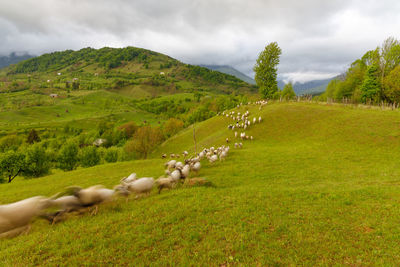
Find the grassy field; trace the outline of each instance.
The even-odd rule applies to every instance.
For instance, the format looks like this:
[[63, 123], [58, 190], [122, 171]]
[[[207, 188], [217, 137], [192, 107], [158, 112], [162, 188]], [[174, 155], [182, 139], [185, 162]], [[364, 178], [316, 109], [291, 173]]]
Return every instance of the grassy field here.
[[[139, 200], [119, 200], [101, 207], [97, 215], [75, 216], [64, 222], [51, 226], [45, 221], [36, 221], [29, 234], [0, 242], [0, 261], [4, 266], [41, 265], [71, 266], [76, 265], [100, 265], [165, 266], [174, 265], [197, 266], [240, 265], [246, 266], [287, 265], [349, 265], [354, 266], [375, 265], [396, 266], [400, 260], [400, 217], [398, 205], [400, 198], [400, 172], [398, 166], [400, 159], [400, 113], [396, 111], [384, 111], [306, 103], [278, 103], [269, 105], [260, 111], [254, 106], [250, 106], [251, 117], [261, 115], [264, 122], [251, 127], [247, 134], [255, 137], [255, 141], [245, 141], [243, 150], [232, 149], [226, 161], [211, 166], [206, 162], [198, 175], [211, 181], [216, 187], [179, 188], [158, 194], [154, 191], [150, 196]], [[164, 160], [159, 159], [160, 153], [176, 153], [185, 150], [193, 151], [193, 128], [189, 127], [163, 144], [153, 155], [153, 159], [104, 165], [64, 173], [60, 172], [40, 179], [28, 180], [18, 179], [11, 184], [0, 184], [0, 203], [7, 203], [36, 195], [51, 195], [70, 185], [87, 186], [101, 183], [110, 187], [118, 183], [119, 179], [135, 171], [140, 176], [162, 176]], [[223, 144], [226, 137], [233, 139], [233, 133], [225, 127], [232, 120], [219, 116], [195, 125], [197, 147]]]

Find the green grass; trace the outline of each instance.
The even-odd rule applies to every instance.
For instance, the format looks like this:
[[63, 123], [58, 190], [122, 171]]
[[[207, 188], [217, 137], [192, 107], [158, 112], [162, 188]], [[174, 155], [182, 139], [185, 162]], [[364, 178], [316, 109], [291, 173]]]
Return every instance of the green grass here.
[[[266, 106], [261, 112], [255, 107], [250, 107], [251, 116], [261, 114], [264, 122], [251, 127], [246, 133], [255, 137], [254, 142], [246, 141], [242, 150], [232, 149], [227, 160], [211, 166], [206, 162], [198, 175], [211, 180], [216, 187], [177, 188], [158, 195], [154, 191], [148, 198], [126, 202], [122, 200], [101, 207], [97, 216], [83, 215], [52, 226], [43, 221], [35, 222], [29, 234], [0, 242], [0, 261], [5, 265], [124, 265], [141, 266], [156, 265], [215, 266], [226, 264], [249, 266], [284, 265], [354, 265], [397, 265], [400, 260], [400, 215], [397, 208], [400, 191], [399, 151], [400, 139], [400, 115], [398, 111], [365, 110], [348, 107], [300, 103], [279, 103]], [[36, 195], [51, 195], [70, 185], [88, 186], [100, 183], [110, 187], [131, 172], [137, 172], [139, 176], [160, 176], [163, 171], [160, 153], [176, 153], [187, 149], [193, 151], [193, 128], [188, 128], [166, 142], [153, 155], [154, 159], [104, 165], [65, 173], [60, 172], [40, 179], [28, 180], [18, 179], [11, 184], [0, 184], [0, 203], [7, 203]], [[232, 121], [224, 117], [216, 117], [195, 125], [198, 147], [223, 144], [226, 137], [233, 139], [233, 133], [225, 128]]]

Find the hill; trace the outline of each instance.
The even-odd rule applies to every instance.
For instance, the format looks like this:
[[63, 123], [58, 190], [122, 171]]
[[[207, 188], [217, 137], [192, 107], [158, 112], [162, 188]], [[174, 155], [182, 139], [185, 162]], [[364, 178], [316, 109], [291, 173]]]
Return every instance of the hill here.
[[[26, 60], [0, 70], [0, 124], [3, 132], [0, 131], [0, 136], [9, 131], [24, 131], [28, 128], [36, 128], [59, 127], [66, 123], [77, 123], [81, 125], [83, 120], [96, 121], [113, 116], [118, 120], [124, 121], [131, 114], [137, 114], [133, 117], [139, 123], [143, 121], [159, 121], [172, 116], [187, 116], [205, 102], [220, 101], [220, 106], [224, 105], [222, 98], [231, 98], [237, 96], [250, 96], [257, 91], [255, 87], [240, 80], [233, 76], [201, 67], [182, 63], [168, 56], [148, 50], [134, 47], [118, 48], [105, 48], [100, 49], [86, 48], [77, 51], [69, 50], [46, 54]], [[218, 108], [212, 108], [216, 113]]]
[[[226, 161], [212, 165], [206, 162], [198, 175], [212, 181], [215, 187], [178, 188], [158, 194], [154, 192], [139, 200], [121, 200], [100, 207], [97, 215], [78, 215], [52, 226], [43, 221], [35, 222], [29, 234], [0, 242], [0, 261], [5, 265], [101, 265], [240, 265], [248, 266], [293, 265], [397, 265], [400, 250], [396, 236], [399, 231], [398, 197], [400, 190], [398, 184], [400, 155], [394, 147], [400, 146], [399, 112], [306, 103], [270, 103], [260, 111], [257, 106], [249, 106], [250, 116], [262, 116], [264, 122], [252, 126], [246, 133], [255, 137], [254, 141], [245, 141], [243, 149], [232, 149]], [[189, 127], [165, 142], [153, 155], [153, 159], [111, 164], [64, 173], [60, 172], [40, 179], [17, 180], [13, 184], [0, 184], [0, 203], [7, 203], [35, 195], [51, 195], [67, 186], [78, 184], [84, 186], [102, 184], [111, 187], [130, 172], [137, 172], [139, 176], [158, 176], [162, 174], [164, 160], [159, 159], [161, 153], [176, 153], [184, 150], [193, 151], [193, 128]], [[195, 125], [198, 147], [224, 144], [226, 136], [234, 140], [233, 133], [225, 126], [233, 120], [221, 115]], [[238, 111], [243, 112], [246, 107], [241, 107]]]
[[30, 58], [34, 57], [34, 56], [27, 54], [18, 55], [14, 52], [7, 56], [0, 56], [0, 68], [3, 68], [8, 66], [12, 64], [15, 64], [21, 61], [26, 60]]
[[231, 75], [236, 77], [241, 80], [246, 82], [247, 83], [255, 85], [256, 83], [254, 79], [246, 75], [234, 68], [230, 66], [226, 65], [201, 65], [199, 66], [205, 67], [209, 69], [217, 71]]

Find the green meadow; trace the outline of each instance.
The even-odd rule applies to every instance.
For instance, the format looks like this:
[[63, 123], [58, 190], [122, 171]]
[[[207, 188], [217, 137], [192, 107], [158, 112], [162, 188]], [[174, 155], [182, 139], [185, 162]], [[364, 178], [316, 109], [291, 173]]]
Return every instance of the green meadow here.
[[[165, 161], [160, 158], [162, 153], [181, 153], [184, 149], [194, 154], [193, 126], [197, 142], [196, 149], [225, 144], [225, 138], [229, 137], [231, 149], [226, 160], [212, 165], [204, 161], [198, 175], [212, 182], [212, 187], [180, 187], [157, 194], [155, 189], [149, 196], [139, 199], [118, 199], [111, 203], [100, 206], [97, 214], [72, 215], [66, 220], [50, 226], [47, 221], [36, 220], [28, 234], [0, 241], [0, 261], [3, 266], [43, 265], [64, 266], [88, 265], [93, 266], [115, 265], [132, 266], [233, 266], [340, 265], [363, 266], [375, 265], [396, 266], [400, 261], [400, 216], [398, 207], [400, 198], [400, 152], [400, 111], [369, 109], [350, 106], [290, 102], [269, 104], [261, 110], [256, 106], [249, 106], [250, 118], [262, 116], [262, 123], [251, 126], [245, 134], [254, 136], [254, 141], [244, 141], [243, 149], [233, 149], [234, 133], [226, 127], [233, 120], [222, 116], [217, 116], [189, 127], [166, 141], [153, 153], [151, 159], [109, 164], [67, 172], [58, 171], [46, 177], [27, 180], [18, 178], [10, 184], [0, 184], [0, 204], [7, 203], [38, 195], [50, 196], [70, 185], [88, 186], [98, 184], [113, 187], [123, 177], [135, 172], [140, 176], [152, 176], [156, 178], [163, 174]], [[233, 110], [244, 112], [246, 107]]]

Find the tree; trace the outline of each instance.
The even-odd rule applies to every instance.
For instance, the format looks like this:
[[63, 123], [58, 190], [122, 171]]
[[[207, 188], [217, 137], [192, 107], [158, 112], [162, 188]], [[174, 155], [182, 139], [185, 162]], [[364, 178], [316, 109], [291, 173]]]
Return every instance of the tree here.
[[38, 134], [35, 129], [32, 129], [29, 133], [27, 139], [27, 143], [32, 144], [36, 142], [40, 142], [41, 140]]
[[79, 159], [78, 156], [78, 146], [76, 143], [72, 142], [68, 142], [63, 146], [62, 147], [59, 153], [58, 158], [58, 162], [59, 168], [65, 171], [69, 171], [73, 170], [77, 167]]
[[167, 138], [175, 134], [181, 130], [181, 128], [182, 130], [184, 125], [183, 121], [180, 120], [175, 118], [170, 118], [165, 124], [164, 128], [164, 132]]
[[118, 148], [114, 147], [111, 147], [107, 149], [104, 156], [105, 161], [110, 163], [113, 162], [117, 162], [118, 158]]
[[368, 67], [364, 80], [361, 86], [361, 99], [364, 103], [368, 100], [374, 100], [376, 101], [379, 96], [380, 86], [378, 80], [378, 68], [376, 65], [372, 65]]
[[284, 88], [281, 94], [282, 96], [282, 98], [287, 99], [291, 99], [295, 97], [296, 95], [294, 91], [293, 86], [291, 82], [290, 82], [286, 84], [285, 84]]
[[277, 66], [279, 63], [279, 58], [281, 54], [281, 50], [276, 42], [272, 42], [266, 46], [264, 50], [260, 53], [255, 65], [253, 69], [255, 73], [255, 80], [259, 88], [260, 93], [263, 98], [271, 98], [274, 94], [274, 93], [278, 91], [277, 80]]
[[83, 148], [80, 152], [80, 157], [79, 155], [81, 165], [84, 167], [90, 167], [99, 164], [100, 160], [101, 159], [99, 154], [97, 151], [96, 147], [91, 146]]
[[4, 176], [8, 179], [8, 183], [11, 183], [23, 170], [25, 162], [24, 161], [25, 157], [22, 153], [13, 151], [9, 151], [5, 153], [0, 157], [0, 182]]
[[162, 133], [160, 129], [158, 128], [153, 128], [149, 126], [143, 126], [138, 129], [134, 135], [132, 141], [128, 142], [126, 145], [125, 149], [128, 150], [134, 150], [132, 151], [126, 151], [129, 153], [133, 152], [137, 152], [141, 157], [146, 158], [147, 158], [148, 153], [158, 144], [163, 140]]
[[23, 143], [23, 139], [22, 139], [16, 135], [9, 135], [5, 136], [0, 139], [0, 152], [5, 152], [9, 150], [17, 150], [19, 146]]
[[118, 127], [118, 131], [119, 130], [125, 133], [126, 138], [131, 138], [138, 128], [138, 127], [135, 123], [135, 122], [130, 121], [132, 122], [128, 122]]
[[384, 79], [384, 94], [386, 99], [391, 102], [395, 102], [399, 103], [400, 101], [400, 65], [399, 65], [390, 72]]
[[35, 144], [27, 148], [24, 166], [23, 170], [23, 174], [28, 177], [39, 177], [48, 173], [50, 169], [50, 161], [47, 153], [45, 149], [39, 144]]

